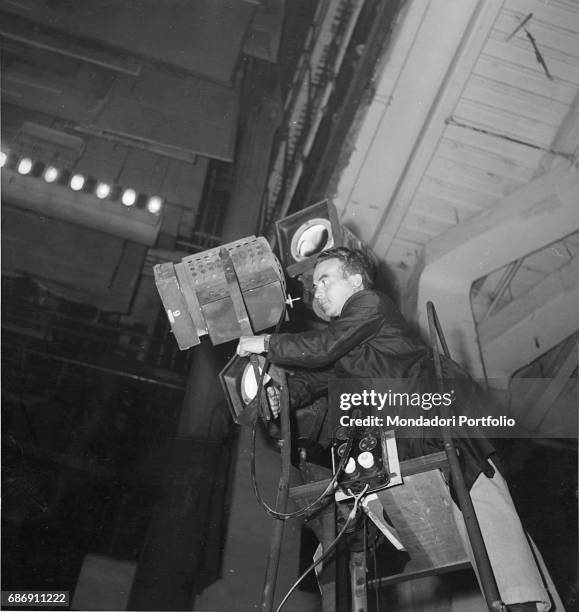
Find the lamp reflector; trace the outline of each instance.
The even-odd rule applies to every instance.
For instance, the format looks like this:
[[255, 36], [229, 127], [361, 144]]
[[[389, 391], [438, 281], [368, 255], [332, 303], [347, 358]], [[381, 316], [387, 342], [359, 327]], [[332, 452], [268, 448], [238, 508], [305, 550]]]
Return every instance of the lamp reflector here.
[[291, 245], [291, 252], [295, 260], [300, 261], [319, 254], [324, 250], [333, 246], [333, 239], [331, 231], [331, 226], [328, 220], [318, 218], [304, 223], [295, 233]]
[[[246, 405], [250, 403], [255, 397], [257, 393], [259, 379], [256, 379], [255, 371], [252, 364], [248, 363], [246, 366], [241, 379], [241, 393], [243, 400]], [[258, 356], [259, 366], [259, 371], [260, 377], [263, 370], [263, 367], [265, 360], [262, 356]], [[265, 386], [272, 378], [266, 373], [263, 378], [263, 386]]]

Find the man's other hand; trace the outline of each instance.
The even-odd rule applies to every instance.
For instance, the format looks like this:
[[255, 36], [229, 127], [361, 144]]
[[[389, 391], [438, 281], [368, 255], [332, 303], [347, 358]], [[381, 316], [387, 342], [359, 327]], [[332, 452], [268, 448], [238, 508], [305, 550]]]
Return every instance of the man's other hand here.
[[242, 336], [240, 337], [236, 352], [241, 357], [246, 357], [252, 354], [260, 354], [264, 352], [265, 348], [265, 335], [261, 335], [259, 336]]

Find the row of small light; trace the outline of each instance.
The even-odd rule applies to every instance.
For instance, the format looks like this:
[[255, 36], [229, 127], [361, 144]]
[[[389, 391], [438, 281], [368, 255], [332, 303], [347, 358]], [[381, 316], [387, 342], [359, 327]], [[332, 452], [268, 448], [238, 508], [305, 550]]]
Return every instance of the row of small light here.
[[41, 162], [34, 162], [30, 157], [21, 157], [2, 151], [0, 155], [0, 167], [8, 167], [15, 168], [18, 173], [24, 176], [28, 175], [41, 176], [46, 183], [51, 184], [59, 182], [63, 184], [67, 183], [73, 191], [80, 191], [93, 192], [100, 200], [111, 199], [116, 199], [120, 196], [121, 203], [128, 208], [137, 204], [137, 208], [143, 206], [152, 214], [159, 215], [164, 201], [157, 195], [146, 198], [143, 194], [139, 194], [132, 188], [121, 189], [104, 182], [99, 182], [86, 178], [82, 173], [72, 173], [59, 169], [52, 165], [46, 165]]

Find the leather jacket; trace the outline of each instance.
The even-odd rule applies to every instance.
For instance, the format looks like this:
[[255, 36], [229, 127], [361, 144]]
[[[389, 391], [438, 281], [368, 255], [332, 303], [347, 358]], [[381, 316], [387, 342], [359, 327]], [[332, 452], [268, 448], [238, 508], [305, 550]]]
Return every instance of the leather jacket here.
[[[268, 356], [274, 364], [298, 369], [287, 378], [292, 408], [300, 407], [327, 393], [331, 378], [374, 378], [407, 379], [411, 390], [423, 390], [434, 378], [432, 351], [412, 330], [392, 300], [385, 295], [373, 290], [362, 290], [352, 295], [346, 302], [339, 317], [333, 320], [323, 329], [292, 333], [273, 334], [270, 338]], [[464, 434], [455, 440], [466, 483], [469, 488], [481, 471], [492, 477], [493, 470], [487, 459], [496, 449], [480, 434], [465, 438]], [[452, 377], [453, 385], [457, 385], [458, 407], [462, 414], [479, 414], [482, 396], [479, 389], [462, 368], [451, 360], [443, 359], [443, 370], [445, 377]], [[398, 451], [402, 460], [437, 451], [442, 449], [442, 441], [416, 429], [416, 438], [398, 439]]]

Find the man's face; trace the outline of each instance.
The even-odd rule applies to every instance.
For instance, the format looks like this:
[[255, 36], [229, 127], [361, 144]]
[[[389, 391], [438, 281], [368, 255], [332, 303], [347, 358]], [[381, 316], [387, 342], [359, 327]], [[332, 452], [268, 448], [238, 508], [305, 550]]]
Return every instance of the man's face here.
[[360, 274], [345, 275], [342, 262], [338, 259], [328, 259], [317, 264], [314, 270], [313, 277], [314, 296], [325, 314], [330, 317], [335, 317], [339, 316], [345, 303], [349, 297], [362, 288], [362, 279]]

